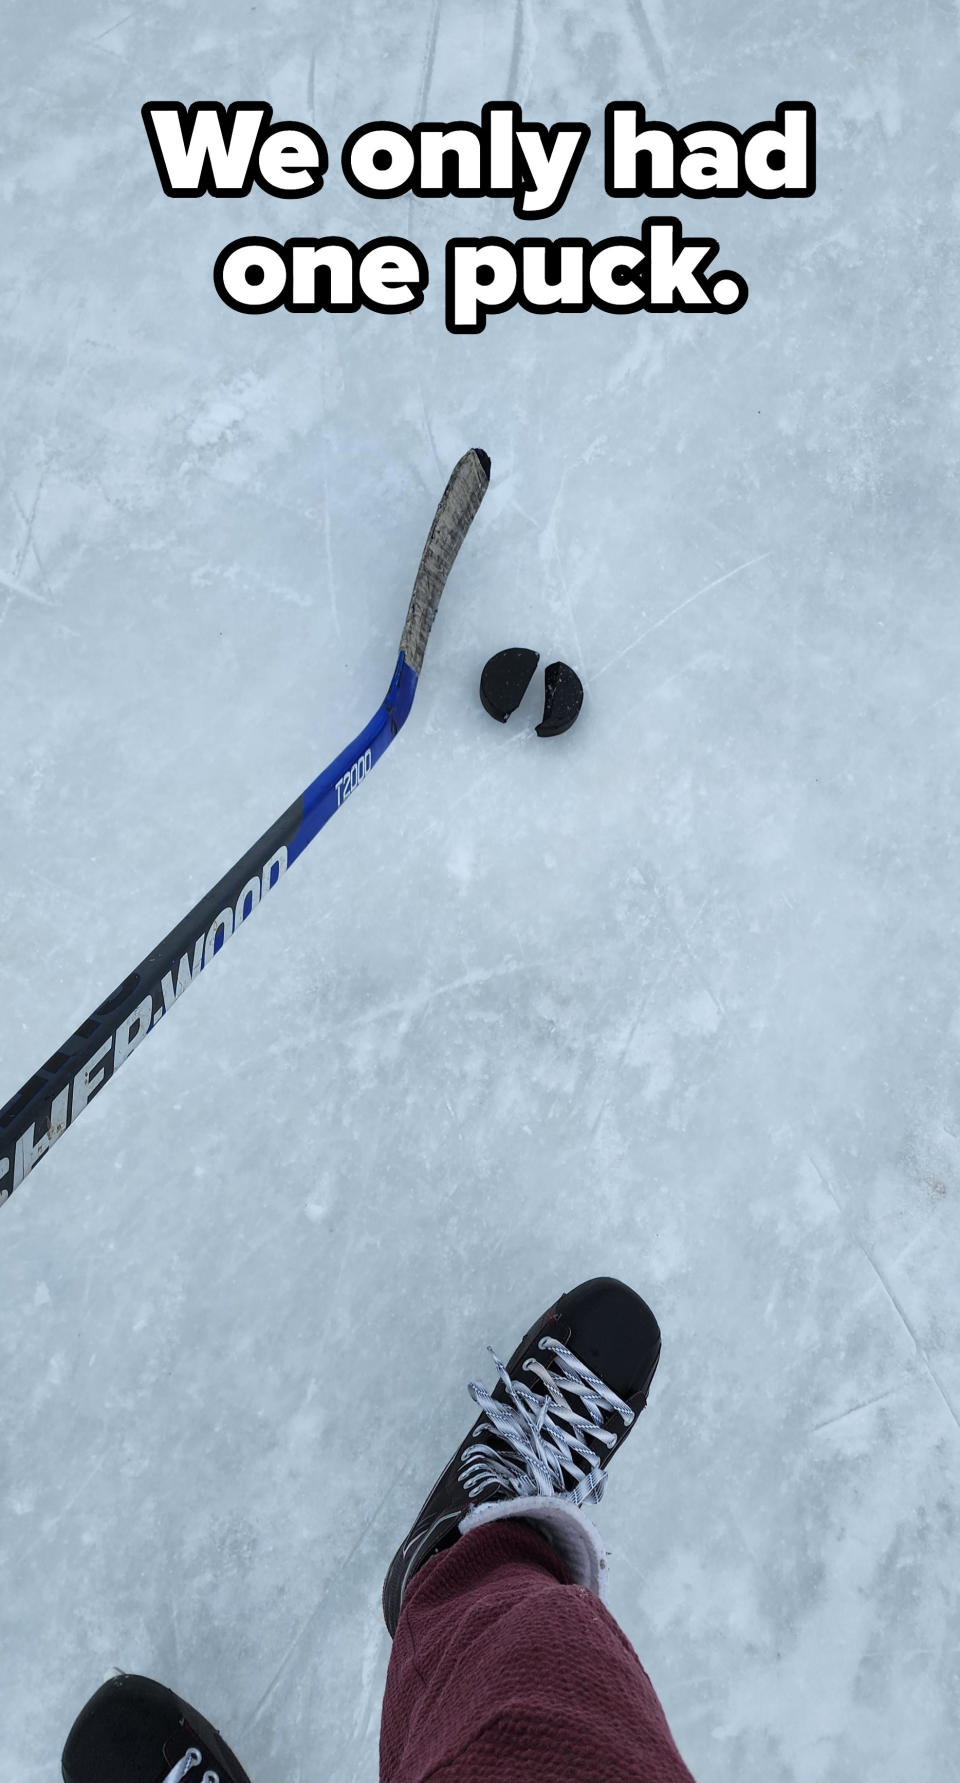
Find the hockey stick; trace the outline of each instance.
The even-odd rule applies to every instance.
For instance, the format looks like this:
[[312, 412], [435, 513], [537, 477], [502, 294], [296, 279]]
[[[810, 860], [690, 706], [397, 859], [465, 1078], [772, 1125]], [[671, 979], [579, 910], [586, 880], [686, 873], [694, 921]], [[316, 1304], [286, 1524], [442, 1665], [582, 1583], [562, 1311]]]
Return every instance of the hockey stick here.
[[474, 447], [459, 460], [440, 500], [421, 558], [403, 630], [395, 671], [383, 703], [366, 727], [101, 1005], [0, 1111], [0, 1201], [4, 1202], [176, 1001], [370, 771], [407, 718], [414, 699], [428, 638], [449, 572], [489, 484], [490, 460], [483, 451]]

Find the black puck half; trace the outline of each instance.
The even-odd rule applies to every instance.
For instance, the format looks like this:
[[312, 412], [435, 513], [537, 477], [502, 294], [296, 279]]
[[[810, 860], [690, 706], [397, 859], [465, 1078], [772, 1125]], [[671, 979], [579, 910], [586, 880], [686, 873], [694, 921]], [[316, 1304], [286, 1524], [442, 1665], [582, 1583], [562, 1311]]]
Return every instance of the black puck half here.
[[573, 669], [560, 661], [547, 666], [545, 670], [545, 699], [543, 719], [536, 727], [537, 734], [543, 737], [559, 735], [570, 728], [579, 714], [583, 699], [583, 688], [579, 677]]
[[480, 698], [485, 710], [492, 717], [503, 723], [517, 709], [529, 685], [539, 661], [539, 654], [532, 650], [520, 647], [510, 647], [497, 653], [488, 660], [482, 672], [480, 684]]

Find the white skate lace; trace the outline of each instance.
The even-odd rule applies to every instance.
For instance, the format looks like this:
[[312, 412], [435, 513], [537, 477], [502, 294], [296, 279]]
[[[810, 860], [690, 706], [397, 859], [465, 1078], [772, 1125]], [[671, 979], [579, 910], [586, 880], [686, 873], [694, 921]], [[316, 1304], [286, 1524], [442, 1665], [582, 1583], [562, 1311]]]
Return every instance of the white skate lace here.
[[[542, 1337], [537, 1349], [552, 1351], [557, 1360], [549, 1367], [530, 1357], [523, 1364], [524, 1370], [538, 1375], [547, 1390], [545, 1395], [513, 1380], [491, 1347], [501, 1380], [513, 1404], [497, 1402], [481, 1384], [472, 1381], [468, 1389], [488, 1421], [478, 1424], [475, 1435], [495, 1435], [510, 1453], [481, 1439], [465, 1449], [459, 1479], [471, 1498], [476, 1498], [491, 1484], [512, 1496], [532, 1493], [558, 1496], [578, 1506], [601, 1500], [607, 1476], [586, 1439], [612, 1449], [618, 1439], [601, 1425], [605, 1412], [617, 1411], [627, 1427], [635, 1420], [631, 1408], [557, 1339]], [[571, 1393], [582, 1399], [587, 1416], [573, 1408], [566, 1400]], [[576, 1483], [566, 1487], [565, 1473]]]
[[[188, 1772], [203, 1762], [201, 1752], [195, 1747], [190, 1747], [184, 1755], [167, 1774], [161, 1783], [182, 1783]], [[198, 1783], [219, 1783], [219, 1778], [217, 1772], [207, 1769]]]

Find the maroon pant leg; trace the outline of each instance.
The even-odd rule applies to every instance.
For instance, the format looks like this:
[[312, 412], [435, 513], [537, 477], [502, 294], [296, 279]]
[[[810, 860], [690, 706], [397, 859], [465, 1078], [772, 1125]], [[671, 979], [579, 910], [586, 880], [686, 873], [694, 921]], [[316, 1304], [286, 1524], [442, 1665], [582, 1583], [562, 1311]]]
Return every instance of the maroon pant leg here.
[[408, 1587], [391, 1653], [383, 1705], [380, 1742], [380, 1783], [570, 1783], [694, 1783], [673, 1741], [657, 1694], [625, 1636], [595, 1594], [569, 1582], [561, 1559], [534, 1529], [514, 1519], [479, 1526], [425, 1564]]

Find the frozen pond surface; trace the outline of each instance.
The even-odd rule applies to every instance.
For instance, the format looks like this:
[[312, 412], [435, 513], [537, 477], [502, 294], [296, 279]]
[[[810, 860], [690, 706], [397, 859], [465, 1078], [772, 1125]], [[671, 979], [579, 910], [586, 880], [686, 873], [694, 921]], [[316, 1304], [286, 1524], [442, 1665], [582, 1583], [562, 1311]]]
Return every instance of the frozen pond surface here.
[[[113, 1665], [163, 1678], [217, 1721], [255, 1779], [371, 1783], [388, 1647], [378, 1595], [395, 1544], [473, 1414], [467, 1392], [559, 1291], [591, 1273], [619, 1274], [651, 1301], [665, 1338], [652, 1401], [595, 1517], [612, 1552], [612, 1608], [655, 1680], [684, 1758], [703, 1783], [944, 1783], [960, 1778], [957, 1498], [960, 1472], [957, 463], [957, 15], [947, 8], [610, 4], [226, 5], [72, 6], [8, 8], [0, 134], [0, 379], [0, 1102], [8, 1097], [362, 726], [385, 693], [423, 537], [452, 464], [473, 443], [491, 454], [493, 483], [445, 594], [411, 721], [375, 774], [211, 971], [0, 1213], [0, 1659], [4, 1680], [0, 1783], [54, 1779], [72, 1716]], [[717, 239], [751, 296], [735, 316], [494, 315], [480, 336], [444, 328], [443, 245], [454, 234], [630, 236], [656, 210]], [[507, 199], [363, 198], [341, 176], [340, 145], [363, 122], [474, 119], [492, 99], [517, 99], [529, 120], [589, 122], [592, 139], [562, 212], [521, 223]], [[817, 106], [818, 191], [805, 201], [610, 199], [602, 188], [603, 108], [619, 98], [679, 126], [708, 117], [747, 127], [793, 98]], [[139, 114], [145, 100], [258, 99], [324, 135], [331, 169], [317, 197], [173, 200], [162, 193]], [[409, 238], [432, 271], [424, 307], [408, 316], [235, 314], [213, 292], [215, 257], [240, 234]], [[535, 696], [501, 729], [476, 697], [483, 661], [511, 643], [572, 663], [586, 687], [577, 727], [555, 741], [534, 736]]]

